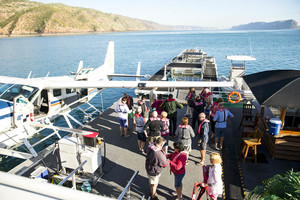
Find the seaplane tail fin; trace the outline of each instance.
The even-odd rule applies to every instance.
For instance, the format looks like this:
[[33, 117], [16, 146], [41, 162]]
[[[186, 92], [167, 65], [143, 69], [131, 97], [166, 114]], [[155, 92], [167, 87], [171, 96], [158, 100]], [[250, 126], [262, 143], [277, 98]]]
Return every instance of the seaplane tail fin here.
[[97, 68], [91, 73], [89, 73], [88, 78], [88, 80], [92, 81], [97, 80], [108, 80], [110, 75], [114, 74], [114, 43], [113, 41], [109, 41], [109, 44], [107, 50], [105, 59], [104, 64]]
[[113, 41], [109, 41], [109, 43], [106, 55], [104, 65], [106, 69], [107, 67], [110, 71], [111, 69], [110, 74], [112, 74], [114, 73], [114, 43]]
[[136, 76], [136, 81], [140, 81], [140, 76], [139, 78], [140, 74], [141, 66], [141, 62], [138, 62], [138, 65], [136, 74], [137, 78]]

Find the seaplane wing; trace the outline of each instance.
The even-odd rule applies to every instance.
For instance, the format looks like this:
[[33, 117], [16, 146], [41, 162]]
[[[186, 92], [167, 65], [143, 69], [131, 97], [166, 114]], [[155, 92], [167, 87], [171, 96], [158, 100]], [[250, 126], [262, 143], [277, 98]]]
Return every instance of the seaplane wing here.
[[51, 89], [60, 88], [137, 88], [141, 87], [146, 88], [151, 88], [155, 87], [164, 88], [173, 87], [177, 88], [198, 87], [232, 87], [232, 82], [206, 81], [153, 81], [68, 81], [52, 81], [54, 82], [47, 81], [45, 88]]
[[0, 82], [1, 84], [14, 83], [18, 83], [20, 80], [24, 80], [24, 78], [20, 78], [5, 76], [0, 76]]

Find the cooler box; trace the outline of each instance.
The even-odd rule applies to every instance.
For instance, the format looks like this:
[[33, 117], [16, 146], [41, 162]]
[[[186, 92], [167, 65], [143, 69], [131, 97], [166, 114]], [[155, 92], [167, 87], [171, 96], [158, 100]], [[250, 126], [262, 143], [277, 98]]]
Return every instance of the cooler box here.
[[269, 128], [269, 133], [272, 135], [279, 135], [280, 129], [282, 123], [280, 119], [276, 118], [272, 118], [270, 119]]

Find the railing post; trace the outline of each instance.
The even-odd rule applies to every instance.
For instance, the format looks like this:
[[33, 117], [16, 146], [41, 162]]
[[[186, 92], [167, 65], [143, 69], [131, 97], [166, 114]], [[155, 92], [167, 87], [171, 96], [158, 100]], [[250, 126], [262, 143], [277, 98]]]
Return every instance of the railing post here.
[[139, 172], [140, 171], [136, 171], [129, 181], [122, 193], [119, 195], [118, 200], [122, 200], [126, 192], [126, 199], [129, 200], [130, 198], [130, 186], [132, 183], [134, 179], [137, 175]]

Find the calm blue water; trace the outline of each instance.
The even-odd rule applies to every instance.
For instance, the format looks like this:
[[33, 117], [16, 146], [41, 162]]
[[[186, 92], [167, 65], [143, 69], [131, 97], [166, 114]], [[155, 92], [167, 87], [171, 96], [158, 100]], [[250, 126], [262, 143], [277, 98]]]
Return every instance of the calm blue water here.
[[[226, 55], [239, 54], [251, 55], [250, 42], [251, 40], [252, 54], [258, 59], [247, 63], [247, 74], [268, 70], [279, 69], [295, 69], [300, 70], [300, 30], [285, 30], [281, 31], [212, 31], [143, 32], [114, 33], [91, 35], [62, 36], [42, 37], [10, 38], [0, 38], [0, 64], [1, 68], [0, 75], [5, 76], [27, 77], [31, 70], [33, 77], [38, 77], [45, 76], [49, 71], [51, 76], [66, 75], [71, 71], [76, 71], [80, 60], [84, 60], [84, 66], [95, 67], [101, 66], [104, 60], [108, 41], [111, 40], [115, 42], [115, 73], [124, 73], [135, 74], [138, 61], [142, 63], [142, 68], [141, 73], [152, 75], [166, 63], [185, 49], [198, 47], [206, 51], [211, 56], [215, 56], [219, 75], [223, 75], [228, 76], [230, 61], [226, 60]], [[119, 99], [125, 91], [132, 95], [134, 90], [126, 89], [108, 89], [103, 93], [104, 101], [104, 107], [106, 108]], [[93, 101], [96, 106], [100, 107], [100, 99], [96, 97]], [[119, 78], [119, 80], [133, 80], [126, 78]], [[3, 163], [1, 163], [0, 170], [3, 170]]]
[[[237, 54], [242, 54], [251, 55], [250, 42], [251, 40], [252, 53], [258, 60], [247, 62], [247, 74], [253, 73], [266, 70], [279, 69], [296, 69], [300, 70], [300, 30], [285, 30], [283, 31], [213, 31], [194, 31], [160, 32], [142, 32], [114, 33], [94, 35], [66, 36], [40, 37], [12, 38], [4, 38], [0, 39], [0, 62], [1, 70], [0, 75], [23, 77], [27, 77], [31, 70], [34, 77], [44, 76], [50, 71], [50, 76], [65, 75], [72, 71], [76, 70], [80, 60], [84, 60], [84, 66], [95, 67], [99, 66], [103, 63], [109, 39], [115, 41], [115, 69], [116, 73], [130, 73], [135, 74], [138, 61], [142, 62], [142, 73], [152, 75], [166, 63], [185, 49], [198, 47], [206, 51], [211, 56], [215, 56], [219, 75], [228, 75], [230, 61], [226, 60], [226, 55]], [[108, 90], [107, 93], [116, 95], [109, 95], [106, 106], [109, 106], [117, 98], [118, 94], [126, 91], [132, 94], [133, 90], [123, 89]]]

